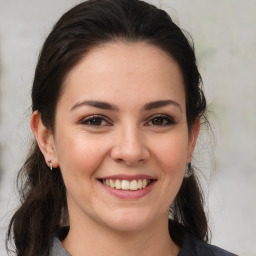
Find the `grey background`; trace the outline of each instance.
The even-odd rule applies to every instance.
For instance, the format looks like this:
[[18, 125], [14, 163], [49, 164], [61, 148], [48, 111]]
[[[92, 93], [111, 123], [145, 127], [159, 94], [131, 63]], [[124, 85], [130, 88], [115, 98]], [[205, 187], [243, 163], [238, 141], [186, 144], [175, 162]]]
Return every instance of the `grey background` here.
[[[214, 124], [215, 139], [202, 136], [195, 155], [194, 163], [200, 168], [206, 193], [207, 207], [213, 236], [212, 243], [243, 256], [249, 256], [256, 255], [256, 160], [256, 78], [256, 0], [241, 1], [237, 0], [167, 0], [165, 1], [150, 1], [167, 10], [178, 24], [192, 35], [194, 40], [199, 67], [202, 75], [209, 106], [213, 113], [210, 118]], [[15, 176], [25, 157], [28, 144], [32, 137], [29, 129], [30, 107], [30, 91], [35, 66], [40, 47], [51, 27], [65, 10], [82, 1], [68, 0], [0, 0], [0, 256], [5, 256], [4, 239], [8, 221], [17, 204], [17, 199], [15, 189]], [[215, 143], [215, 162], [211, 149]]]

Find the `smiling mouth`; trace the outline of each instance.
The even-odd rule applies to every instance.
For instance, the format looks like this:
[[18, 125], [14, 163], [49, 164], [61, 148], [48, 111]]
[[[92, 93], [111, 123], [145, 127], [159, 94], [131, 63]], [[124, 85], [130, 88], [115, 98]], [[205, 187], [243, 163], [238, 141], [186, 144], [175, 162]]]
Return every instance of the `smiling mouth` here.
[[99, 179], [100, 182], [109, 187], [119, 190], [126, 190], [135, 191], [140, 190], [146, 188], [149, 184], [153, 182], [153, 180], [149, 179], [141, 179], [129, 180], [111, 179]]

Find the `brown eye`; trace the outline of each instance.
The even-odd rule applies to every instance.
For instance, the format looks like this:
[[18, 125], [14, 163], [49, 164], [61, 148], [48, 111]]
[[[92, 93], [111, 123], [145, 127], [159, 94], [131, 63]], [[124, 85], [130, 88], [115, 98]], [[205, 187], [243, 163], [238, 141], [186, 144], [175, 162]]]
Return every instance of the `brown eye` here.
[[103, 122], [102, 118], [101, 118], [95, 117], [97, 118], [93, 118], [87, 121], [87, 123], [90, 123], [88, 124], [98, 126], [102, 125], [102, 120]]
[[154, 117], [156, 118], [152, 119], [152, 124], [155, 125], [163, 125], [164, 121], [165, 120], [161, 117]]
[[93, 126], [97, 127], [104, 126], [110, 126], [111, 124], [111, 123], [107, 121], [104, 117], [98, 116], [91, 116], [86, 118], [82, 120], [81, 119], [81, 124], [89, 126]]
[[146, 125], [157, 126], [166, 126], [175, 124], [174, 120], [170, 117], [165, 115], [157, 115], [159, 116], [154, 116], [149, 122], [148, 121]]

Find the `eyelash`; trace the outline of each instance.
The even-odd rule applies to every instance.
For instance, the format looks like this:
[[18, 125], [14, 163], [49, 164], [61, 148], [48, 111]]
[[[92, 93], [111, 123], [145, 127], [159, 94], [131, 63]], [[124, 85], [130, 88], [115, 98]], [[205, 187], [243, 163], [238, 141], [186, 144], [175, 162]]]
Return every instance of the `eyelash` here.
[[[111, 126], [112, 125], [104, 116], [98, 115], [92, 115], [94, 116], [90, 116], [81, 120], [80, 122], [81, 124], [95, 127], [107, 126]], [[97, 124], [96, 125], [88, 122], [92, 122], [94, 119], [94, 121], [96, 120], [100, 121], [100, 124]], [[104, 125], [101, 124], [102, 122], [106, 122], [106, 124]]]
[[[150, 117], [149, 121], [146, 122], [145, 126], [151, 126], [149, 125], [161, 127], [170, 126], [176, 124], [176, 123], [174, 120], [174, 119], [167, 115], [159, 114], [151, 117]], [[112, 126], [112, 123], [106, 119], [106, 117], [99, 115], [95, 115], [84, 118], [80, 122], [81, 124], [95, 127], [110, 126]], [[151, 124], [154, 120], [157, 121], [162, 121], [162, 124]], [[97, 124], [94, 124], [89, 122], [93, 122], [93, 121], [100, 122]], [[103, 124], [102, 126], [102, 122], [104, 122], [107, 124]]]
[[161, 114], [156, 115], [149, 118], [151, 119], [146, 123], [146, 126], [149, 126], [150, 121], [151, 122], [151, 124], [154, 119], [156, 120], [156, 119], [160, 120], [158, 119], [163, 120], [161, 121], [165, 123], [164, 124], [160, 124], [156, 125], [152, 124], [153, 126], [157, 126], [161, 127], [170, 126], [176, 124], [176, 123], [173, 118], [167, 115]]

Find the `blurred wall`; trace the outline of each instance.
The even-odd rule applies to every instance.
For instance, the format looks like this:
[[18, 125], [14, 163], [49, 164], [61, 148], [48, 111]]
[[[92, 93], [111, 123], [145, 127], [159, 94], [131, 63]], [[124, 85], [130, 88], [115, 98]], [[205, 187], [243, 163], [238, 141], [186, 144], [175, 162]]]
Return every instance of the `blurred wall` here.
[[[241, 1], [237, 0], [176, 0], [155, 1], [147, 1], [154, 3], [168, 11], [176, 22], [192, 35], [208, 101], [215, 116], [214, 121], [214, 127], [217, 144], [215, 150], [215, 168], [209, 176], [209, 170], [204, 161], [197, 163], [206, 177], [205, 185], [209, 211], [210, 223], [213, 235], [212, 243], [241, 255], [248, 256], [256, 255], [256, 205], [255, 201], [256, 187], [256, 120], [256, 1], [252, 0]], [[27, 145], [31, 138], [31, 134], [29, 130], [30, 104], [30, 90], [33, 78], [33, 74], [40, 47], [51, 27], [65, 10], [82, 1], [74, 0], [0, 0], [0, 255], [5, 256], [4, 246], [4, 237], [9, 218], [17, 203], [15, 192], [15, 176], [25, 157]], [[202, 154], [206, 157], [205, 151], [210, 148], [200, 147], [195, 157]]]

